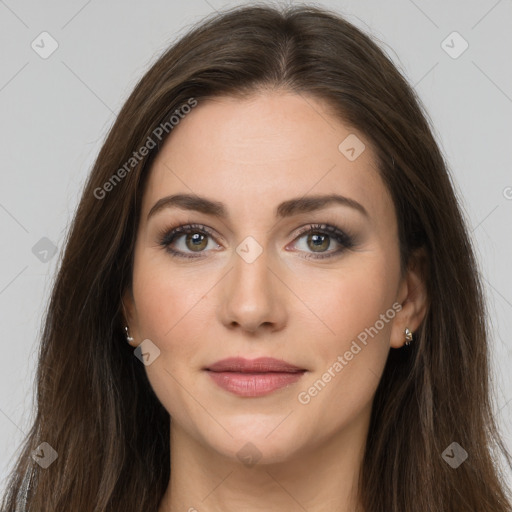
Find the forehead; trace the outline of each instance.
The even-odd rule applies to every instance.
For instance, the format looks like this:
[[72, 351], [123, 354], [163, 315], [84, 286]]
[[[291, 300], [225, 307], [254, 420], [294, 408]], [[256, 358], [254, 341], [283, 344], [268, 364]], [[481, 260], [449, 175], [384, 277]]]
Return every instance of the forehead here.
[[392, 206], [391, 199], [378, 173], [375, 156], [366, 137], [347, 126], [340, 119], [329, 114], [324, 103], [310, 96], [279, 92], [265, 92], [243, 99], [228, 97], [218, 97], [201, 102], [174, 127], [150, 169], [142, 206], [145, 216], [156, 201], [166, 195], [177, 193], [197, 194], [223, 202], [236, 217], [259, 214], [270, 215], [277, 204], [288, 198], [330, 193], [337, 193], [361, 202], [373, 218], [388, 217]]

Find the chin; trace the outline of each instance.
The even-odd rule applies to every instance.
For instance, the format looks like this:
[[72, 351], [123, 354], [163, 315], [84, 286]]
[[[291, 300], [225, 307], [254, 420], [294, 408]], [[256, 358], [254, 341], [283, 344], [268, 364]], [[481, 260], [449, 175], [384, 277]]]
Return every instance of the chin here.
[[259, 464], [274, 464], [286, 461], [294, 456], [299, 450], [304, 437], [304, 433], [299, 434], [291, 422], [285, 426], [287, 419], [280, 425], [283, 418], [267, 417], [266, 421], [259, 416], [246, 415], [242, 418], [238, 418], [232, 422], [224, 422], [223, 424], [233, 437], [226, 434], [212, 438], [210, 430], [204, 439], [205, 442], [221, 455], [247, 465], [247, 459]]

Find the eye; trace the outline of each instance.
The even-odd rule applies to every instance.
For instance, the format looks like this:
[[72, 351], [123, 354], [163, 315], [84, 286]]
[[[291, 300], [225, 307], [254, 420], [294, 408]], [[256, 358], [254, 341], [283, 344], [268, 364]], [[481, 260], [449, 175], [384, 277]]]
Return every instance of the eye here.
[[[351, 248], [355, 245], [353, 237], [347, 234], [338, 228], [334, 226], [326, 224], [315, 224], [307, 226], [301, 230], [295, 240], [300, 240], [306, 237], [304, 253], [309, 249], [314, 253], [302, 257], [309, 259], [323, 259], [337, 256], [346, 250]], [[336, 250], [327, 252], [327, 250], [331, 247], [333, 239], [341, 247]]]
[[[307, 252], [311, 250], [312, 254], [302, 256], [307, 259], [322, 259], [336, 256], [355, 245], [353, 237], [334, 226], [326, 224], [314, 224], [304, 227], [295, 239], [299, 241], [307, 236], [305, 243], [306, 247], [300, 252]], [[208, 249], [209, 243], [213, 238], [213, 233], [207, 226], [196, 224], [179, 226], [163, 232], [160, 236], [160, 245], [174, 257], [187, 258], [200, 258], [204, 252]], [[327, 252], [333, 243], [333, 238], [335, 243], [341, 247], [336, 250]], [[216, 248], [220, 247], [217, 243], [213, 243]]]
[[[201, 253], [208, 247], [209, 241], [209, 237], [213, 237], [211, 230], [205, 226], [196, 224], [192, 224], [177, 227], [165, 232], [160, 238], [160, 244], [173, 256], [187, 258], [196, 258], [201, 257]], [[180, 239], [183, 239], [181, 246], [177, 249], [172, 246], [179, 245]], [[188, 251], [197, 253], [197, 255], [191, 255]], [[214, 244], [218, 247], [218, 244]]]

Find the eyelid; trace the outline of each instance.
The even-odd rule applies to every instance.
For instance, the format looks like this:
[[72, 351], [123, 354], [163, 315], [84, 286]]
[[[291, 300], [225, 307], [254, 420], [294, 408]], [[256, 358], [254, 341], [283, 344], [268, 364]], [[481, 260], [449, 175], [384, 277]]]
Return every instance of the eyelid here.
[[191, 222], [189, 223], [179, 223], [163, 228], [157, 232], [157, 237], [160, 241], [166, 238], [170, 235], [177, 236], [182, 234], [186, 234], [190, 231], [196, 230], [204, 232], [214, 238], [219, 238], [223, 240], [225, 239], [221, 236], [212, 228], [203, 224], [200, 224]]
[[294, 241], [299, 238], [308, 233], [317, 231], [326, 233], [333, 236], [337, 236], [344, 239], [347, 244], [354, 242], [355, 237], [348, 232], [343, 230], [339, 228], [334, 225], [326, 223], [311, 223], [298, 229], [294, 237]]

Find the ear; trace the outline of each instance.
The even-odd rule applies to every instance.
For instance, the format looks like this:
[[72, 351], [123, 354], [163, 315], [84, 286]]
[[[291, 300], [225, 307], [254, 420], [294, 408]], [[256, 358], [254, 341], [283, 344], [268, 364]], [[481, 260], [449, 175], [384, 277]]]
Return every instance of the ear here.
[[136, 331], [136, 320], [134, 299], [131, 287], [127, 287], [124, 292], [121, 299], [121, 305], [123, 313], [122, 321], [122, 325], [123, 333], [126, 335], [125, 326], [127, 326], [129, 331], [129, 335], [135, 339], [129, 343], [135, 346], [137, 338]]
[[426, 281], [428, 277], [428, 259], [427, 254], [424, 248], [419, 248], [411, 255], [409, 264], [405, 275], [400, 282], [397, 301], [401, 306], [401, 310], [396, 314], [393, 324], [391, 332], [390, 344], [392, 348], [399, 348], [403, 346], [405, 342], [405, 329], [407, 328], [414, 333], [420, 326], [426, 314], [428, 307], [428, 296], [426, 286]]

